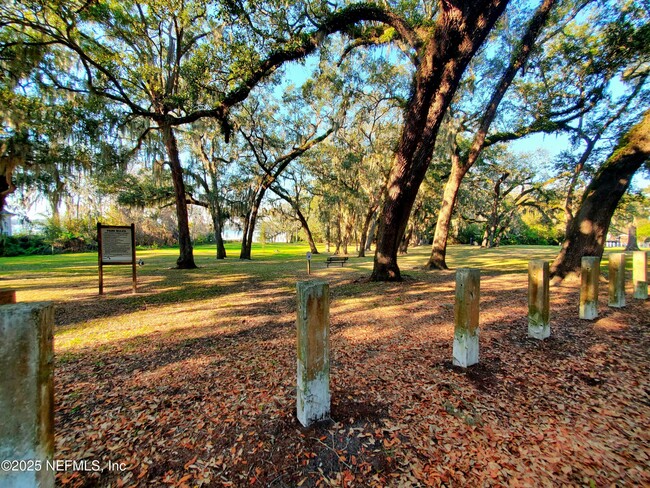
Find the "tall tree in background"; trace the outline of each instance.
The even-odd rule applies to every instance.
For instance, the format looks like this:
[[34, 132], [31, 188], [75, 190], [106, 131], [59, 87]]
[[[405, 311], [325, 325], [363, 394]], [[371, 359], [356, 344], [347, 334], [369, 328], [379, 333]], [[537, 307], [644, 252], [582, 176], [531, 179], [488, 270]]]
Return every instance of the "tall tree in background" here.
[[[246, 190], [247, 199], [243, 221], [243, 235], [240, 259], [251, 259], [253, 237], [258, 216], [264, 198], [267, 192], [292, 162], [330, 136], [340, 124], [336, 113], [338, 104], [334, 103], [328, 109], [318, 98], [308, 97], [313, 105], [303, 103], [303, 99], [288, 91], [284, 97], [288, 110], [283, 110], [271, 103], [262, 104], [259, 99], [252, 99], [242, 107], [238, 132], [245, 142], [246, 150], [242, 155], [250, 161], [245, 170], [249, 184]], [[325, 130], [321, 126], [328, 126]]]
[[[451, 154], [451, 172], [446, 183], [435, 230], [431, 255], [426, 266], [430, 269], [447, 269], [446, 258], [446, 249], [453, 212], [462, 180], [472, 166], [476, 163], [485, 145], [489, 130], [497, 114], [498, 108], [506, 92], [516, 76], [528, 59], [535, 45], [537, 39], [545, 25], [557, 0], [544, 0], [531, 19], [525, 32], [521, 39], [514, 49], [509, 63], [493, 91], [478, 123], [478, 128], [467, 151], [462, 155], [459, 144], [454, 144]], [[490, 143], [499, 142], [495, 140]]]

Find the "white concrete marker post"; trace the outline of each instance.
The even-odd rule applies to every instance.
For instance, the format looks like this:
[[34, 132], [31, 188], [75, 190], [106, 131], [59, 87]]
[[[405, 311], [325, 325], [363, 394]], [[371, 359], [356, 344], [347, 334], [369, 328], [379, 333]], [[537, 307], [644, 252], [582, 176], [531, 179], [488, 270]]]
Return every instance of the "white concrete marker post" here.
[[648, 298], [648, 288], [647, 265], [647, 251], [635, 251], [633, 254], [633, 275], [634, 293], [633, 297], [636, 299], [640, 299], [644, 300]]
[[[0, 487], [52, 488], [55, 483], [55, 471], [47, 469], [47, 463], [53, 460], [54, 447], [53, 356], [53, 306], [48, 303], [21, 303], [0, 306], [0, 402], [0, 461], [4, 462], [0, 475]], [[17, 464], [15, 469], [4, 470], [7, 461], [26, 461], [23, 465]]]
[[529, 309], [528, 316], [528, 336], [540, 340], [550, 337], [550, 318], [549, 295], [549, 263], [541, 260], [534, 260], [529, 262], [528, 271], [528, 305]]
[[625, 306], [625, 253], [617, 253], [615, 254], [610, 254], [608, 267], [609, 271], [609, 279], [608, 288], [609, 292], [608, 307], [621, 308]]
[[329, 286], [327, 282], [319, 281], [303, 281], [297, 283], [297, 296], [298, 300], [297, 313], [297, 417], [301, 424], [306, 427], [316, 422], [328, 419], [330, 414], [330, 392], [329, 381], [330, 377], [329, 310]]
[[599, 282], [600, 258], [591, 256], [582, 257], [581, 264], [581, 280], [580, 299], [579, 318], [587, 320], [594, 320], [598, 315], [598, 294]]
[[453, 351], [453, 364], [462, 367], [467, 367], [477, 363], [479, 359], [479, 312], [480, 290], [480, 269], [461, 268], [456, 271], [455, 325]]

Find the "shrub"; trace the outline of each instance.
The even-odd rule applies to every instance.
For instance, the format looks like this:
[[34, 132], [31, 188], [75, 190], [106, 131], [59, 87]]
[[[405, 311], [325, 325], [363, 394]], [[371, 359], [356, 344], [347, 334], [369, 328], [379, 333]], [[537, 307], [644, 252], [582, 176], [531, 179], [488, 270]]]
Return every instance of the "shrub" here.
[[24, 235], [12, 236], [0, 235], [0, 257], [10, 257], [28, 255], [51, 254], [52, 250], [51, 246], [46, 241], [42, 235]]

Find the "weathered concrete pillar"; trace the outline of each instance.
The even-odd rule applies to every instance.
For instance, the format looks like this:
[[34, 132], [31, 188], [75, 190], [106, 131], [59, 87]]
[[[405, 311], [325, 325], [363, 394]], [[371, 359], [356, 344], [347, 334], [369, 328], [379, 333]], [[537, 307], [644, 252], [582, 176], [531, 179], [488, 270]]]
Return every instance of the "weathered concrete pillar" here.
[[329, 339], [329, 284], [321, 281], [303, 281], [297, 283], [297, 295], [298, 301], [297, 314], [297, 417], [301, 424], [306, 427], [315, 422], [329, 418], [330, 410], [330, 390], [329, 385], [330, 369], [329, 354], [330, 350]]
[[598, 295], [600, 263], [600, 258], [591, 256], [582, 257], [581, 264], [581, 278], [580, 301], [579, 317], [582, 319], [591, 320], [595, 319], [598, 315]]
[[617, 308], [621, 308], [625, 306], [625, 253], [609, 254], [609, 262], [608, 266], [609, 270], [609, 281], [608, 285], [609, 293], [608, 306]]
[[550, 336], [549, 276], [549, 263], [541, 260], [534, 260], [529, 262], [528, 271], [528, 305], [529, 309], [528, 316], [528, 336], [537, 339], [544, 339]]
[[648, 297], [647, 259], [647, 251], [637, 251], [633, 253], [633, 270], [634, 298], [639, 299], [647, 299]]
[[0, 305], [11, 304], [12, 304], [16, 303], [16, 294], [15, 290], [0, 290]]
[[453, 351], [453, 365], [467, 367], [479, 362], [479, 312], [480, 290], [480, 269], [461, 268], [456, 271], [455, 325]]
[[54, 449], [53, 416], [54, 409], [53, 398], [53, 306], [48, 303], [22, 303], [0, 306], [0, 392], [0, 460], [29, 460], [34, 462], [31, 470], [0, 470], [0, 487], [54, 487], [54, 471], [47, 469], [47, 461], [52, 461]]

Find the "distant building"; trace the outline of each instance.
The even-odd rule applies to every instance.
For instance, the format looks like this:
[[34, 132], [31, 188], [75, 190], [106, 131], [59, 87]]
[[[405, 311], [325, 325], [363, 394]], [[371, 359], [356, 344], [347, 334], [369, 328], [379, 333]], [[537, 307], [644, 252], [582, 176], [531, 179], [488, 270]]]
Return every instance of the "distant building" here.
[[10, 236], [12, 235], [12, 218], [15, 214], [3, 210], [0, 214], [0, 234]]

